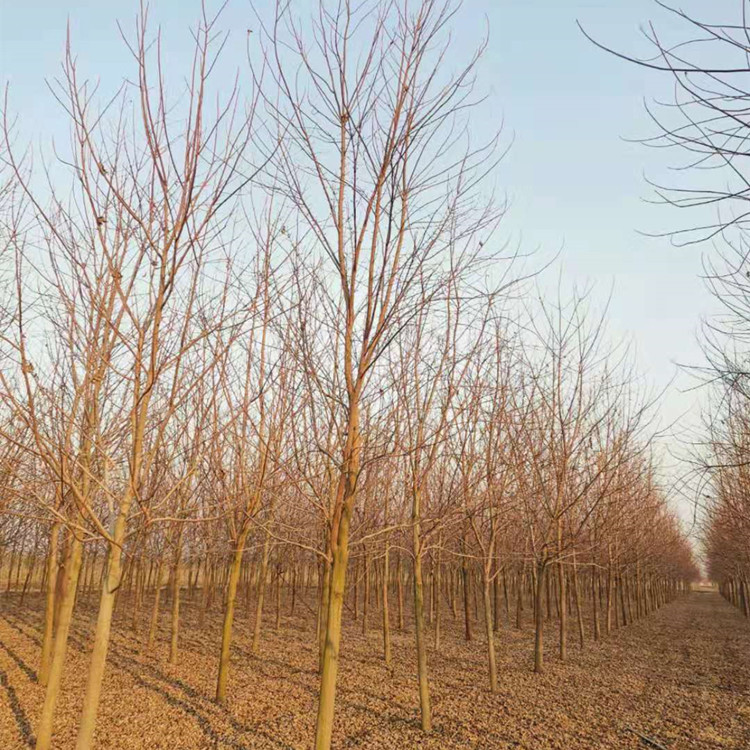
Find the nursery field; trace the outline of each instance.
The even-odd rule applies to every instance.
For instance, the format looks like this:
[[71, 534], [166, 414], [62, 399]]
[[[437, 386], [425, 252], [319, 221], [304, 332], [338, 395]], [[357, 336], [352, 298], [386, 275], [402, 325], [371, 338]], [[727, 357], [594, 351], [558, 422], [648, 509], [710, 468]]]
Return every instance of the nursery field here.
[[[334, 748], [516, 748], [529, 750], [617, 748], [737, 749], [750, 747], [750, 628], [746, 619], [715, 592], [694, 591], [582, 651], [572, 645], [567, 664], [561, 664], [554, 655], [554, 627], [548, 627], [550, 656], [543, 674], [533, 674], [530, 656], [533, 630], [528, 623], [520, 631], [505, 623], [497, 634], [499, 691], [493, 696], [486, 687], [486, 645], [479, 632], [470, 643], [448, 612], [440, 652], [428, 649], [435, 726], [430, 736], [420, 732], [413, 639], [408, 620], [404, 633], [394, 632], [392, 669], [383, 664], [377, 622], [366, 635], [353, 623], [346, 629], [339, 676]], [[150, 654], [143, 648], [144, 637], [133, 633], [126, 606], [117, 615], [105, 680], [95, 747], [116, 750], [163, 748], [307, 748], [314, 733], [318, 682], [313, 619], [282, 620], [278, 632], [271, 620], [257, 656], [250, 654], [251, 624], [243, 617], [238, 618], [227, 707], [214, 703], [219, 618], [199, 626], [195, 609], [185, 604], [178, 665], [168, 666], [168, 632]], [[45, 694], [36, 679], [42, 631], [42, 601], [36, 594], [21, 608], [5, 599], [0, 614], [0, 748], [30, 748]], [[84, 691], [94, 610], [83, 602], [73, 629], [56, 722], [54, 748], [73, 748]]]
[[[254, 748], [400, 750], [750, 750], [750, 0], [669, 8], [670, 0], [622, 3], [504, 2], [492, 0], [179, 0], [38, 2], [2, 3], [0, 139], [0, 750], [250, 750]], [[660, 19], [631, 28], [624, 15], [646, 4]], [[627, 66], [668, 84], [662, 91], [625, 73]], [[645, 131], [632, 113], [645, 100]]]

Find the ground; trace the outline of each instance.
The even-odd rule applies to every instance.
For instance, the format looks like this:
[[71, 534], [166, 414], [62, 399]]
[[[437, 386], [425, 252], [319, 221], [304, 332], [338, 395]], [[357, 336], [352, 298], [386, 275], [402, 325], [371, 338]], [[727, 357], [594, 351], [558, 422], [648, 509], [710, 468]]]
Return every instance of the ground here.
[[[374, 615], [370, 632], [364, 637], [355, 623], [345, 631], [337, 697], [334, 748], [476, 748], [542, 750], [661, 747], [670, 749], [750, 749], [750, 622], [713, 592], [694, 592], [668, 605], [641, 622], [619, 630], [600, 643], [587, 643], [583, 652], [572, 642], [567, 664], [556, 659], [553, 622], [547, 629], [547, 667], [542, 676], [531, 673], [532, 633], [528, 623], [522, 632], [506, 626], [498, 633], [499, 693], [489, 694], [484, 643], [478, 621], [473, 641], [467, 644], [448, 613], [440, 654], [430, 649], [429, 658], [435, 729], [429, 737], [419, 730], [413, 642], [411, 633], [394, 633], [394, 669], [388, 671], [380, 656], [380, 635]], [[156, 653], [143, 653], [143, 632], [133, 635], [127, 611], [120, 611], [109, 659], [97, 728], [96, 747], [108, 750], [258, 748], [311, 748], [314, 733], [317, 680], [313, 620], [285, 619], [276, 633], [271, 613], [258, 657], [249, 652], [249, 619], [238, 618], [226, 709], [212, 702], [215, 686], [220, 624], [217, 616], [202, 629], [187, 605], [178, 666], [167, 665], [167, 618]], [[0, 601], [0, 749], [33, 747], [33, 734], [45, 693], [35, 680], [41, 641], [42, 600], [37, 594], [19, 608], [11, 595]], [[54, 748], [74, 748], [76, 725], [83, 698], [94, 609], [84, 601], [74, 629], [57, 716]]]

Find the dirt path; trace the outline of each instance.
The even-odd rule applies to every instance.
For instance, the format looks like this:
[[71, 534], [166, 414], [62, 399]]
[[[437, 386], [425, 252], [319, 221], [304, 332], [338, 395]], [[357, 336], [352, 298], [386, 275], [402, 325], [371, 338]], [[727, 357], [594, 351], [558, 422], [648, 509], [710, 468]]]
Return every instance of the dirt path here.
[[[435, 733], [427, 738], [419, 732], [411, 634], [395, 634], [393, 673], [388, 672], [379, 657], [379, 634], [375, 626], [366, 638], [353, 626], [345, 634], [334, 746], [338, 748], [521, 748], [525, 750], [592, 750], [602, 748], [649, 748], [631, 729], [671, 750], [723, 748], [737, 750], [750, 748], [750, 623], [714, 593], [693, 593], [637, 624], [620, 630], [599, 644], [588, 643], [582, 652], [573, 647], [567, 665], [556, 661], [553, 622], [547, 629], [548, 668], [542, 676], [530, 673], [532, 632], [505, 628], [498, 635], [500, 690], [494, 697], [486, 689], [485, 646], [480, 636], [467, 645], [446, 613], [444, 648], [429, 655], [434, 704]], [[316, 679], [313, 623], [285, 622], [280, 634], [269, 628], [259, 658], [249, 655], [249, 622], [239, 620], [227, 711], [213, 704], [218, 622], [200, 631], [194, 624], [184, 630], [179, 667], [167, 666], [165, 644], [152, 656], [142, 654], [139, 641], [121, 623], [114, 639], [97, 734], [98, 748], [130, 750], [149, 748], [309, 748], [314, 727]], [[0, 603], [0, 748], [29, 748], [44, 694], [35, 681], [41, 635], [41, 600], [33, 600], [31, 609]], [[56, 748], [72, 748], [84, 687], [92, 612], [87, 612], [75, 625], [57, 723]]]
[[[750, 623], [714, 592], [693, 594], [665, 608], [653, 617], [619, 632], [615, 638], [601, 647], [601, 657], [607, 661], [604, 670], [595, 663], [597, 653], [586, 654], [585, 667], [589, 667], [589, 675], [579, 675], [579, 696], [596, 711], [613, 747], [621, 746], [611, 736], [612, 729], [629, 727], [669, 748], [750, 748]], [[633, 747], [648, 747], [647, 743], [631, 741]]]

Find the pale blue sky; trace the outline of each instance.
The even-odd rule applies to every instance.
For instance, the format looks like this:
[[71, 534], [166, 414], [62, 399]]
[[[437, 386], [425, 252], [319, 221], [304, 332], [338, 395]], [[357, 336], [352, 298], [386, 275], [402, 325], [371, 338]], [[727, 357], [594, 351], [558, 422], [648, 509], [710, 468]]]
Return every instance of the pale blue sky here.
[[[565, 282], [594, 283], [598, 299], [604, 301], [613, 286], [609, 330], [614, 339], [630, 338], [635, 342], [640, 370], [660, 389], [675, 375], [675, 362], [698, 364], [701, 358], [695, 335], [701, 319], [713, 306], [699, 278], [702, 249], [674, 249], [668, 240], [646, 239], [637, 232], [673, 229], [685, 218], [666, 208], [647, 205], [642, 198], [652, 195], [642, 176], [666, 180], [673, 156], [622, 140], [653, 133], [642, 105], [644, 98], [670, 98], [670, 81], [613, 58], [593, 47], [575, 27], [578, 18], [597, 39], [635, 54], [648, 52], [638, 26], [652, 18], [664, 33], [674, 32], [675, 20], [649, 0], [466, 0], [455, 27], [456, 55], [467, 52], [483, 34], [486, 16], [490, 31], [489, 48], [481, 67], [480, 85], [489, 92], [491, 104], [473, 125], [489, 133], [503, 119], [514, 144], [502, 169], [500, 184], [513, 200], [505, 231], [522, 237], [524, 249], [539, 248], [545, 257], [563, 247], [561, 258]], [[43, 81], [58, 72], [69, 17], [75, 50], [85, 73], [102, 76], [106, 87], [115, 88], [123, 71], [131, 71], [115, 22], [118, 18], [131, 28], [138, 4], [129, 0], [0, 0], [0, 72], [3, 83], [10, 82], [10, 108], [20, 116], [24, 133], [37, 139], [60, 134], [58, 109]], [[151, 4], [153, 21], [163, 24], [168, 59], [177, 62], [190, 43], [186, 31], [199, 10], [198, 0], [154, 0]], [[249, 0], [231, 0], [221, 25], [234, 31], [229, 67], [246, 68], [242, 48], [254, 20]], [[700, 394], [683, 392], [692, 379], [679, 373], [661, 403], [664, 424], [684, 414], [683, 427], [694, 421]], [[270, 0], [255, 3], [261, 15], [271, 6]], [[701, 6], [697, 0], [688, 0], [686, 8]]]

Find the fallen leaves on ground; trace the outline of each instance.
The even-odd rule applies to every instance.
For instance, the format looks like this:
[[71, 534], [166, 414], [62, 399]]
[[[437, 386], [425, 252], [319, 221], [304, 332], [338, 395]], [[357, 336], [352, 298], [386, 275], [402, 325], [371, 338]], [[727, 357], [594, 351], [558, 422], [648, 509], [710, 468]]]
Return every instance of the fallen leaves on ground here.
[[[488, 689], [485, 642], [477, 620], [473, 641], [465, 643], [459, 622], [444, 612], [441, 652], [430, 646], [429, 663], [434, 729], [429, 736], [420, 731], [413, 634], [393, 630], [393, 667], [387, 668], [381, 657], [381, 635], [373, 612], [371, 631], [362, 636], [361, 625], [350, 621], [343, 635], [334, 732], [335, 748], [471, 748], [539, 750], [593, 750], [649, 747], [639, 734], [671, 750], [750, 749], [750, 622], [713, 592], [697, 592], [676, 601], [647, 618], [581, 650], [571, 622], [569, 657], [565, 665], [556, 658], [556, 622], [546, 623], [546, 671], [539, 676], [531, 672], [533, 634], [528, 623], [522, 631], [506, 626], [496, 635], [500, 691], [493, 696]], [[251, 621], [244, 606], [236, 619], [227, 705], [221, 708], [214, 701], [221, 615], [215, 611], [204, 627], [198, 627], [197, 606], [185, 602], [178, 666], [168, 666], [168, 618], [163, 618], [160, 644], [149, 654], [144, 648], [146, 623], [134, 634], [126, 605], [120, 606], [112, 640], [96, 731], [96, 747], [104, 750], [310, 748], [314, 734], [318, 679], [314, 619], [287, 616], [276, 633], [270, 611], [259, 654], [251, 654]], [[0, 748], [30, 748], [45, 693], [35, 680], [41, 645], [43, 599], [35, 594], [21, 608], [6, 596], [0, 608]], [[73, 629], [55, 724], [54, 748], [73, 748], [84, 692], [95, 612], [93, 598], [80, 602]]]

